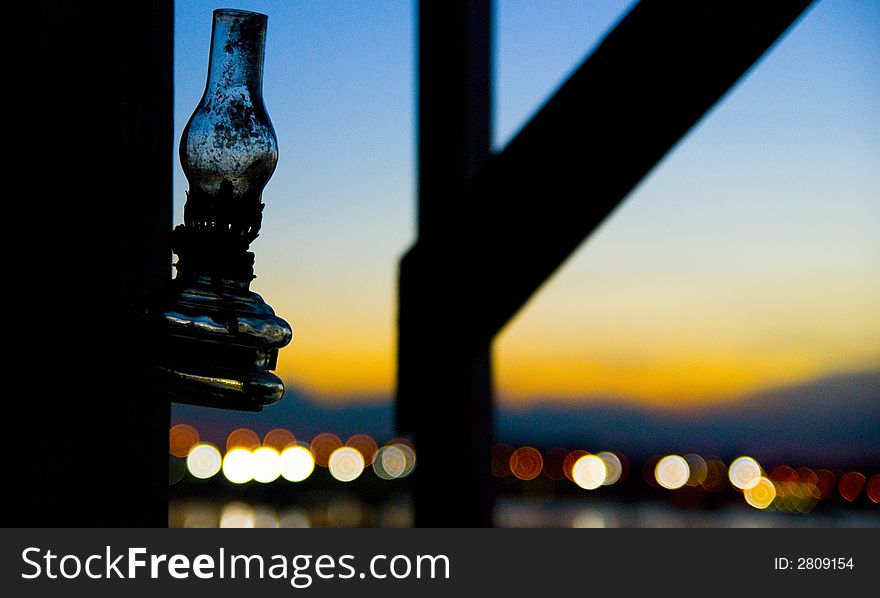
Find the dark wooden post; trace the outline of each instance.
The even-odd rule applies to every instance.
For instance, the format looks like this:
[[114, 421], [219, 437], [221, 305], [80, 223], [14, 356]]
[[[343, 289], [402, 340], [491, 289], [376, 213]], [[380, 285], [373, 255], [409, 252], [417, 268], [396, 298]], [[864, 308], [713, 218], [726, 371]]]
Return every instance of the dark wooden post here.
[[463, 291], [456, 270], [443, 266], [467, 260], [467, 248], [444, 242], [473, 211], [465, 189], [490, 152], [490, 0], [458, 0], [446, 2], [421, 1], [419, 8], [419, 117], [418, 194], [420, 262], [404, 259], [400, 275], [398, 426], [401, 432], [415, 437], [419, 461], [415, 476], [417, 525], [422, 526], [488, 526], [491, 521], [489, 454], [491, 435], [491, 340], [476, 334], [457, 298]]
[[7, 399], [22, 408], [15, 425], [19, 434], [18, 475], [12, 483], [18, 509], [5, 511], [8, 526], [166, 526], [169, 404], [146, 390], [146, 349], [141, 319], [149, 297], [170, 275], [171, 186], [173, 149], [173, 0], [145, 0], [136, 2], [41, 2], [34, 22], [39, 31], [30, 47], [38, 54], [31, 85], [36, 97], [28, 130], [28, 151], [21, 151], [33, 187], [19, 201], [27, 204], [12, 233], [20, 272], [16, 292], [22, 297], [23, 309], [12, 322], [15, 341], [24, 361], [10, 377]]

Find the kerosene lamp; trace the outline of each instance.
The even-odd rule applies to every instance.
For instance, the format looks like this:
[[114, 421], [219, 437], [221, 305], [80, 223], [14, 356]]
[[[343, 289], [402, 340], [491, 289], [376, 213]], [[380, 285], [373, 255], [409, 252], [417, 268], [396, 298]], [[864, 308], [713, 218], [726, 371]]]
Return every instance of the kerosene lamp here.
[[242, 10], [224, 9], [214, 11], [209, 66], [205, 92], [183, 131], [179, 149], [181, 163], [189, 185], [183, 223], [172, 231], [172, 249], [177, 256], [176, 273], [153, 316], [157, 334], [157, 371], [160, 387], [168, 393], [172, 401], [216, 407], [256, 411], [281, 399], [284, 389], [281, 379], [270, 371], [276, 368], [278, 350], [292, 339], [292, 328], [257, 294], [248, 289], [254, 277], [254, 254], [247, 250], [262, 226], [262, 190], [276, 168], [278, 153], [277, 139], [262, 99], [262, 81], [267, 15]]

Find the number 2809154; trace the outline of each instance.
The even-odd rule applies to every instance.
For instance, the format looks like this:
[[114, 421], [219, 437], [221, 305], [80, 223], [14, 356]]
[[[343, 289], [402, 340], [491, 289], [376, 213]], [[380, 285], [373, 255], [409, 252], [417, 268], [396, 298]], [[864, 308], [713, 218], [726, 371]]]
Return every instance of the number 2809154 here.
[[854, 569], [853, 557], [798, 557], [789, 559], [785, 557], [776, 557], [774, 560], [774, 570], [850, 570]]

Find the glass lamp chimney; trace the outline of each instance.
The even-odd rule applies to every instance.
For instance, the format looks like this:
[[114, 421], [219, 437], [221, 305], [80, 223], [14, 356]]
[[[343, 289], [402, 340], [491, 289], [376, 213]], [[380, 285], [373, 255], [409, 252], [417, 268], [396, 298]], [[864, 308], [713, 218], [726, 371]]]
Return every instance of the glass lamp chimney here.
[[206, 88], [199, 104], [184, 129], [180, 145], [181, 164], [189, 182], [191, 195], [221, 196], [233, 202], [258, 202], [262, 191], [275, 169], [278, 157], [277, 137], [263, 103], [262, 90], [263, 69], [267, 16], [262, 14], [230, 9], [221, 9], [214, 12], [209, 66]]
[[214, 11], [208, 76], [204, 94], [183, 131], [179, 150], [182, 167], [190, 185], [184, 213], [184, 226], [175, 231], [173, 242], [178, 258], [178, 276], [189, 277], [203, 275], [230, 281], [249, 282], [253, 277], [253, 253], [246, 252], [251, 242], [258, 236], [262, 220], [262, 191], [275, 169], [278, 157], [277, 138], [262, 98], [262, 79], [267, 19], [266, 15], [240, 10], [222, 9]]

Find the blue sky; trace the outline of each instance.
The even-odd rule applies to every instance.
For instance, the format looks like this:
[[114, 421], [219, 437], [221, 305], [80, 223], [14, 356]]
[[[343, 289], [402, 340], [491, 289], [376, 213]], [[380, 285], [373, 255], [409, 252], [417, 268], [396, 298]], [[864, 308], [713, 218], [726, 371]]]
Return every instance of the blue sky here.
[[[680, 143], [503, 332], [496, 343], [497, 381], [502, 400], [526, 401], [550, 395], [565, 400], [607, 393], [662, 403], [719, 398], [761, 386], [791, 382], [831, 372], [880, 366], [880, 35], [880, 2], [825, 0], [819, 2], [743, 81]], [[232, 6], [269, 14], [264, 85], [265, 102], [280, 140], [278, 169], [263, 193], [266, 206], [263, 232], [253, 247], [257, 255], [255, 288], [295, 327], [295, 342], [283, 351], [279, 371], [284, 378], [330, 401], [367, 393], [387, 397], [393, 388], [396, 267], [415, 232], [416, 4], [402, 1], [241, 1]], [[494, 143], [500, 149], [630, 7], [630, 2], [500, 0], [496, 7]], [[176, 3], [175, 142], [204, 89], [212, 10], [227, 5], [181, 0]], [[186, 182], [178, 166], [175, 175], [175, 220], [180, 222]]]

